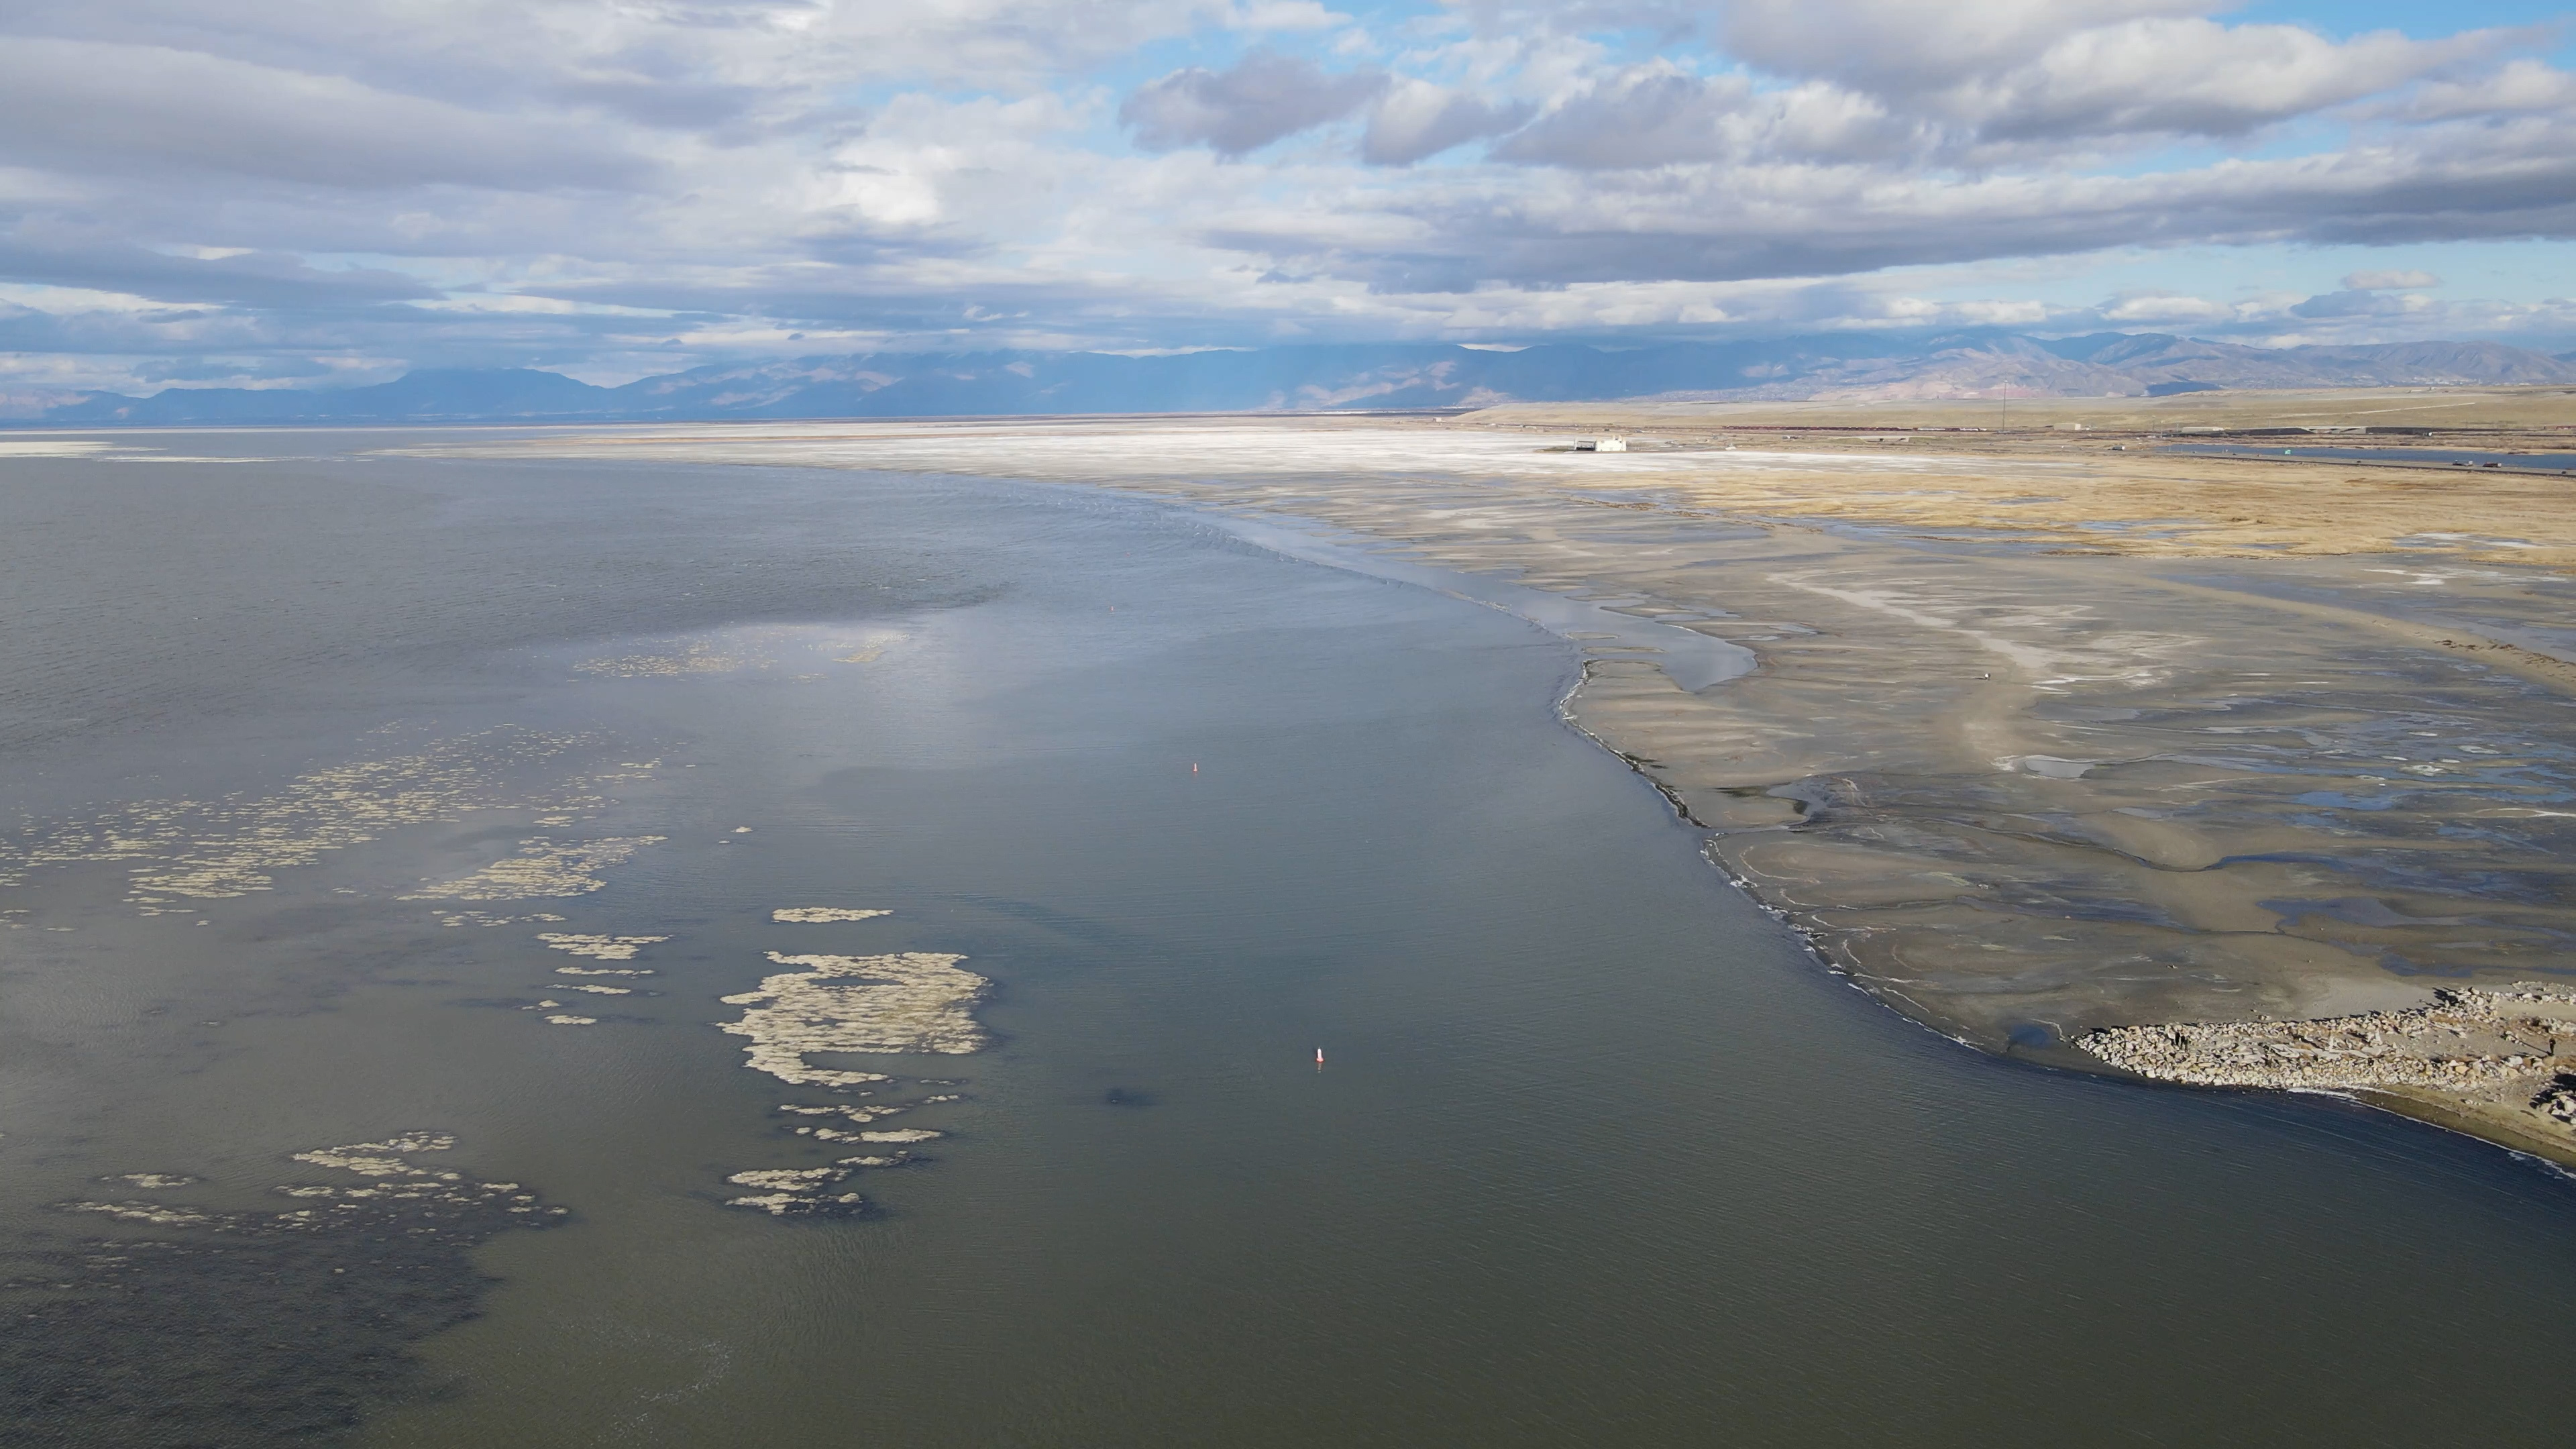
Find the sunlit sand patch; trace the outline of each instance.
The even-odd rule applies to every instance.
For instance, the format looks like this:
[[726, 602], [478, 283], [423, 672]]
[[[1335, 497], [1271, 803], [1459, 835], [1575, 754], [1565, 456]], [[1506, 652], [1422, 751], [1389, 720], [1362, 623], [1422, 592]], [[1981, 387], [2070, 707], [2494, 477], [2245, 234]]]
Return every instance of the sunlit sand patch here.
[[572, 896], [600, 890], [606, 882], [593, 873], [624, 862], [642, 847], [666, 839], [660, 835], [569, 842], [535, 839], [523, 842], [519, 855], [496, 862], [468, 876], [400, 897], [405, 900], [511, 900]]
[[795, 1085], [849, 1085], [886, 1080], [882, 1075], [817, 1068], [805, 1059], [814, 1053], [971, 1053], [986, 1044], [986, 1034], [970, 1010], [990, 986], [986, 979], [958, 968], [959, 954], [909, 953], [864, 957], [770, 953], [772, 963], [806, 969], [767, 976], [756, 991], [721, 998], [726, 1004], [750, 1007], [738, 1021], [719, 1024], [722, 1030], [751, 1039], [746, 1065]]
[[849, 664], [864, 664], [878, 661], [888, 648], [902, 641], [904, 636], [899, 632], [881, 631], [865, 636], [843, 652], [831, 655], [833, 662]]
[[582, 661], [572, 666], [577, 672], [598, 677], [619, 678], [645, 678], [724, 673], [759, 666], [760, 662], [722, 651], [707, 641], [676, 642], [663, 653], [644, 653]]
[[891, 914], [890, 910], [826, 907], [779, 908], [772, 912], [772, 921], [780, 923], [824, 923], [860, 921]]
[[[642, 947], [668, 941], [669, 936], [624, 936], [559, 933], [538, 933], [537, 939], [553, 949], [588, 958], [604, 960], [633, 960]], [[568, 974], [578, 974], [578, 968], [556, 968]]]

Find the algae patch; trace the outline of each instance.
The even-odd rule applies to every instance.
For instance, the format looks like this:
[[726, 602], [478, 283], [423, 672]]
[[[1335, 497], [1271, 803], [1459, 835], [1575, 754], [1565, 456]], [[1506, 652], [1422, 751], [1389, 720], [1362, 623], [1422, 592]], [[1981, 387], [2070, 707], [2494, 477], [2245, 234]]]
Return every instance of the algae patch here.
[[[411, 753], [332, 766], [306, 773], [271, 793], [233, 795], [211, 800], [169, 799], [128, 802], [88, 820], [55, 825], [0, 844], [0, 886], [20, 884], [35, 867], [130, 861], [132, 888], [126, 899], [147, 915], [199, 908], [188, 903], [233, 898], [274, 889], [277, 871], [316, 864], [331, 853], [370, 842], [402, 826], [457, 821], [474, 812], [504, 809], [585, 813], [605, 806], [604, 786], [652, 770], [654, 762], [625, 762], [532, 792], [513, 784], [524, 772], [603, 743], [597, 736], [501, 727], [431, 744]], [[475, 923], [472, 913], [462, 913], [447, 925]]]
[[[414, 1132], [295, 1154], [321, 1173], [276, 1186], [283, 1210], [229, 1209], [137, 1197], [56, 1203], [55, 1228], [39, 1217], [0, 1243], [0, 1442], [15, 1444], [141, 1444], [308, 1445], [342, 1440], [371, 1407], [421, 1399], [442, 1387], [412, 1354], [414, 1344], [475, 1317], [491, 1280], [469, 1256], [475, 1247], [507, 1228], [552, 1226], [566, 1215], [520, 1185], [422, 1165], [415, 1158], [453, 1148], [445, 1134]], [[177, 1194], [199, 1180], [176, 1172], [131, 1172], [102, 1179], [133, 1191]]]

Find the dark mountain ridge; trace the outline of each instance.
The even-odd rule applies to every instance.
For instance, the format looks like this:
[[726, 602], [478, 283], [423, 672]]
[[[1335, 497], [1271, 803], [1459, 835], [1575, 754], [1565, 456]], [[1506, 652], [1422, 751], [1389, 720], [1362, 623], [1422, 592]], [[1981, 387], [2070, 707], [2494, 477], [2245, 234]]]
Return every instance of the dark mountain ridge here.
[[2485, 341], [2268, 349], [2161, 334], [2102, 333], [2056, 340], [1978, 330], [1927, 334], [1839, 334], [1736, 343], [1673, 343], [1622, 350], [1556, 343], [1508, 351], [1439, 344], [1317, 345], [1143, 356], [1084, 352], [878, 353], [706, 366], [605, 388], [532, 368], [419, 370], [388, 384], [333, 390], [174, 388], [144, 398], [97, 393], [13, 421], [46, 425], [652, 421], [1450, 408], [1514, 401], [1586, 401], [1648, 397], [1742, 400], [2163, 395], [2181, 391], [2427, 385], [2576, 384], [2576, 361]]

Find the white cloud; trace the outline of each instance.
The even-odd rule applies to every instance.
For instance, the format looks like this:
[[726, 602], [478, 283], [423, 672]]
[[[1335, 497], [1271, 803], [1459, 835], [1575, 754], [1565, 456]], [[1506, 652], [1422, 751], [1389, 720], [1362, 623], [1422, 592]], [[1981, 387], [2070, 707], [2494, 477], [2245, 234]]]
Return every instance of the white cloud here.
[[1403, 79], [1388, 86], [1370, 112], [1361, 147], [1362, 158], [1374, 165], [1408, 165], [1476, 139], [1514, 130], [1528, 117], [1529, 107], [1489, 102], [1464, 92], [1417, 79]]
[[101, 0], [0, 14], [0, 286], [14, 286], [9, 347], [133, 372], [238, 367], [244, 376], [536, 358], [597, 373], [804, 346], [1074, 344], [1156, 349], [1303, 337], [1448, 336], [1507, 342], [1554, 331], [2033, 325], [2081, 312], [2117, 324], [2310, 329], [2558, 326], [2539, 301], [2424, 303], [2430, 285], [2362, 267], [2335, 293], [2293, 292], [2250, 311], [2223, 282], [2188, 279], [2085, 309], [1980, 290], [1975, 301], [1920, 295], [1885, 279], [1905, 269], [2126, 252], [2576, 237], [2576, 85], [2513, 32], [2326, 38], [2291, 26], [2235, 23], [2208, 0], [1728, 0], [1464, 0], [1431, 16], [1284, 0], [653, 0]]
[[2442, 279], [2429, 272], [2412, 269], [2356, 271], [2342, 278], [2342, 287], [2349, 291], [2396, 290], [2415, 290], [2441, 287]]
[[227, 172], [296, 183], [365, 190], [443, 183], [514, 189], [648, 185], [655, 166], [614, 135], [561, 125], [533, 134], [526, 125], [432, 99], [381, 90], [341, 76], [309, 74], [166, 47], [20, 38], [0, 46], [0, 127], [13, 162], [99, 173]]
[[1148, 151], [1165, 151], [1202, 144], [1221, 155], [1239, 156], [1299, 132], [1355, 113], [1386, 88], [1387, 78], [1377, 73], [1331, 74], [1311, 60], [1258, 49], [1223, 72], [1188, 66], [1140, 87], [1120, 106], [1119, 119], [1134, 128], [1137, 144]]
[[2234, 308], [2198, 297], [2168, 293], [2143, 293], [2121, 297], [2099, 310], [2105, 321], [2130, 324], [2175, 325], [2229, 321], [2235, 318]]
[[2288, 25], [2222, 25], [2205, 18], [2140, 18], [2065, 36], [2022, 66], [1959, 83], [1938, 102], [1990, 136], [2012, 138], [2170, 133], [2229, 136], [2389, 90], [2495, 51], [2506, 39], [2497, 32], [2474, 32], [2437, 42], [2418, 42], [2388, 31], [2338, 43]]

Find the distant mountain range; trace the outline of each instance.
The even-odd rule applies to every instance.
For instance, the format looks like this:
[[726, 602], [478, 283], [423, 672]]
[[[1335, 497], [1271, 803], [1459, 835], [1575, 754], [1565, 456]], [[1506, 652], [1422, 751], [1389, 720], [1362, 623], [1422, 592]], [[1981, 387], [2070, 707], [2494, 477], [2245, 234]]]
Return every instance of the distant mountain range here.
[[174, 388], [144, 398], [101, 393], [14, 410], [13, 425], [104, 425], [643, 421], [1453, 408], [1513, 401], [1588, 401], [1650, 397], [1717, 400], [1847, 400], [1990, 396], [2142, 396], [2211, 389], [2283, 389], [2415, 385], [2576, 384], [2576, 352], [2556, 357], [2485, 341], [2266, 349], [2159, 334], [2102, 333], [2058, 340], [1982, 331], [1914, 336], [1831, 335], [1745, 343], [1669, 344], [1621, 350], [1555, 344], [1508, 351], [1430, 344], [1299, 346], [1147, 356], [1073, 352], [883, 353], [703, 367], [605, 388], [537, 369], [423, 370], [382, 385], [334, 390]]

